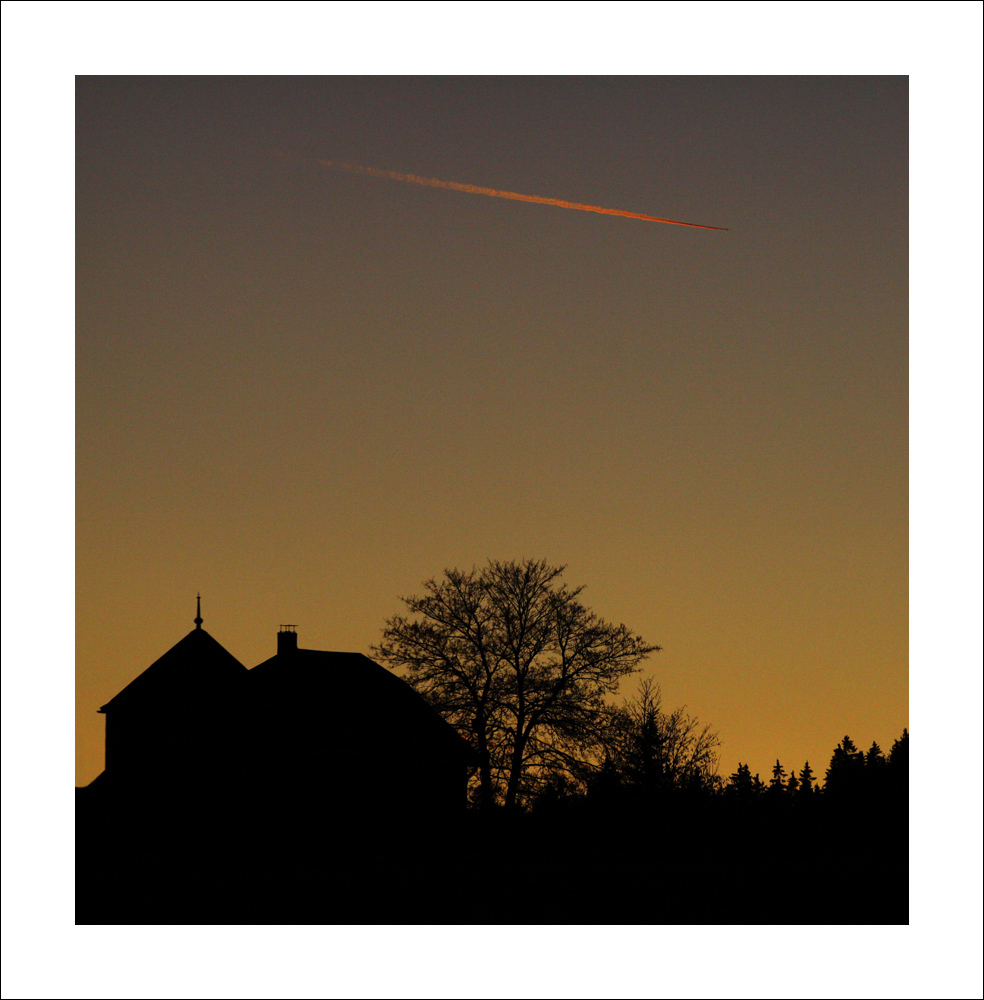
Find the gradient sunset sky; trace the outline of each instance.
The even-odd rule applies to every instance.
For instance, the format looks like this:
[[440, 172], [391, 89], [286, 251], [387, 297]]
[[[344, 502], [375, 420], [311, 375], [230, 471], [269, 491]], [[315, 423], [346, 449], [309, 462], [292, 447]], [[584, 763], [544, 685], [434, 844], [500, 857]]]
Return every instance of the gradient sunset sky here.
[[[279, 622], [297, 623], [301, 645], [366, 652], [404, 595], [446, 568], [530, 556], [564, 564], [590, 606], [665, 648], [648, 665], [670, 708], [682, 703], [721, 733], [723, 774], [745, 761], [765, 776], [775, 760], [821, 772], [842, 735], [887, 749], [907, 724], [907, 81], [904, 77], [626, 78], [80, 77], [77, 86], [77, 781], [88, 782], [102, 769], [102, 720], [94, 711], [191, 628], [195, 592], [202, 590], [206, 628], [248, 667], [270, 654]], [[705, 231], [427, 188], [322, 167], [325, 159], [713, 225], [729, 232]]]
[[[766, 778], [774, 762], [822, 773], [845, 732], [866, 749], [874, 739], [886, 750], [908, 723], [907, 550], [907, 308], [908, 80], [903, 77], [79, 77], [77, 84], [77, 783], [88, 783], [103, 767], [103, 721], [95, 710], [192, 628], [195, 592], [202, 591], [205, 627], [248, 667], [270, 655], [279, 622], [297, 623], [301, 646], [367, 652], [404, 595], [447, 568], [532, 556], [563, 565], [591, 608], [664, 647], [645, 668], [661, 683], [667, 708], [682, 704], [721, 733], [723, 775], [745, 760]], [[324, 168], [324, 159], [723, 227], [729, 232], [705, 231], [424, 187]]]

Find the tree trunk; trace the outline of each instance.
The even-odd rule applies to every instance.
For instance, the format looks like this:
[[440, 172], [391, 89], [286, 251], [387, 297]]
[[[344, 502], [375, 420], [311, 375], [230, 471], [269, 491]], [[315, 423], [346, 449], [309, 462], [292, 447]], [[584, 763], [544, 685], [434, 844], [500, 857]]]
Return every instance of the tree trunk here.
[[513, 810], [516, 806], [519, 786], [523, 771], [523, 754], [525, 746], [525, 741], [517, 735], [510, 764], [510, 768], [505, 803], [507, 810]]
[[479, 768], [480, 788], [480, 798], [479, 807], [483, 810], [489, 810], [494, 806], [495, 798], [492, 780], [492, 772], [491, 761], [489, 752], [485, 718], [484, 712], [480, 708], [476, 713], [474, 724], [476, 739], [481, 760]]

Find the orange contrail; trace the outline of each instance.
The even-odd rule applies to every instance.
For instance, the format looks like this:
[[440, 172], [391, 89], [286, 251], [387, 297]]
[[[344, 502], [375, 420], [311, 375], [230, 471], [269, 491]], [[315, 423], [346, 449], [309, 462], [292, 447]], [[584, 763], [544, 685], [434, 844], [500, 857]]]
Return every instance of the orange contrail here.
[[321, 165], [360, 174], [443, 189], [540, 204], [655, 222], [719, 231], [730, 231], [724, 227], [716, 227], [652, 216], [623, 210], [570, 202], [562, 200], [499, 190], [462, 183], [418, 176], [380, 169], [325, 160], [318, 160]]

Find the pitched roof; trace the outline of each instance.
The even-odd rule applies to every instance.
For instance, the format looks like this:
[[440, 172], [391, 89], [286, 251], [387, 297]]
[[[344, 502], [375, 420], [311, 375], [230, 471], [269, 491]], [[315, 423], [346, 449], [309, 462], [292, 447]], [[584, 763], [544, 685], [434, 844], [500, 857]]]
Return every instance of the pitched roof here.
[[226, 696], [231, 688], [239, 684], [248, 673], [246, 668], [206, 631], [198, 627], [190, 632], [98, 710], [101, 712], [179, 704], [183, 706]]
[[269, 706], [300, 708], [324, 713], [326, 724], [368, 733], [405, 734], [424, 739], [470, 764], [476, 756], [473, 747], [404, 681], [366, 656], [358, 653], [297, 649], [270, 658], [249, 671], [247, 683], [251, 695]]

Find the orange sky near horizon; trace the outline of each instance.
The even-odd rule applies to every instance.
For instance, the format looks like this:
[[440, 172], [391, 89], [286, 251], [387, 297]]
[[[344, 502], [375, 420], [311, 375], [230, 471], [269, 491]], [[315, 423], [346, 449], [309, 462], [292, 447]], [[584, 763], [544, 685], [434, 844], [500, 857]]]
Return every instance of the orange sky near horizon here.
[[[664, 648], [647, 662], [669, 709], [681, 704], [720, 733], [723, 777], [745, 761], [765, 779], [775, 761], [821, 775], [845, 733], [863, 750], [876, 740], [886, 752], [908, 723], [908, 86], [905, 77], [667, 78], [79, 77], [77, 91], [76, 783], [90, 782], [103, 767], [102, 705], [190, 630], [200, 589], [205, 628], [249, 668], [273, 654], [278, 623], [296, 622], [301, 647], [367, 652], [404, 595], [447, 568], [531, 557], [562, 565], [590, 608]], [[717, 234], [398, 184], [263, 154], [272, 145], [305, 158], [343, 160], [729, 227]]]

